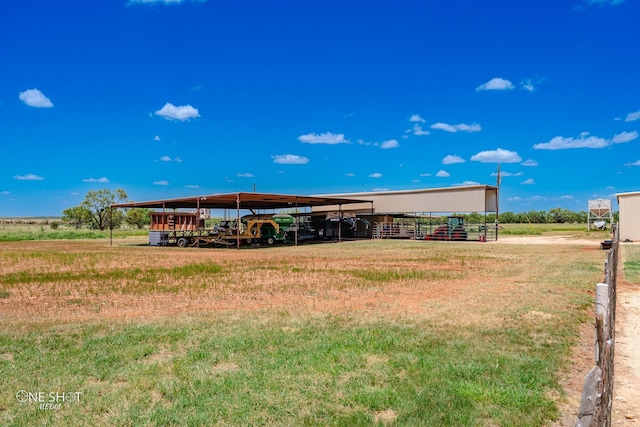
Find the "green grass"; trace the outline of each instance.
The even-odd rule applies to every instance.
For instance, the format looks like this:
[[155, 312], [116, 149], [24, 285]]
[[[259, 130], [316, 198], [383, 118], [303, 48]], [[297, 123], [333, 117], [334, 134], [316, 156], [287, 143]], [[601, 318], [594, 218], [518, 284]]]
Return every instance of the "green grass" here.
[[[68, 286], [78, 282], [89, 282], [99, 284], [93, 292], [95, 294], [103, 293], [105, 289], [104, 283], [113, 283], [112, 289], [122, 293], [146, 294], [156, 292], [166, 292], [175, 293], [186, 286], [181, 287], [163, 284], [163, 281], [170, 283], [180, 283], [191, 277], [198, 277], [198, 283], [202, 284], [224, 272], [221, 266], [211, 263], [200, 263], [181, 266], [144, 268], [114, 268], [102, 271], [91, 268], [87, 269], [76, 269], [65, 271], [35, 270], [24, 270], [17, 272], [0, 275], [0, 282], [5, 289], [11, 288], [24, 284], [40, 284], [63, 283]], [[4, 293], [0, 293], [1, 298]]]
[[611, 230], [588, 230], [587, 224], [565, 224], [561, 223], [559, 224], [501, 224], [502, 228], [498, 231], [500, 235], [517, 235], [521, 236], [528, 235], [534, 236], [549, 235], [561, 235], [570, 236], [576, 238], [585, 238], [604, 239], [611, 238]]
[[[558, 414], [554, 402], [548, 398], [550, 389], [560, 393], [556, 375], [568, 350], [562, 340], [542, 344], [532, 338], [536, 331], [527, 327], [513, 327], [506, 330], [444, 327], [427, 323], [371, 321], [356, 317], [326, 315], [302, 319], [284, 312], [255, 316], [226, 314], [203, 319], [184, 318], [180, 323], [164, 324], [156, 323], [108, 326], [103, 324], [57, 326], [17, 336], [4, 333], [0, 337], [0, 390], [0, 422], [6, 426], [49, 425], [212, 425], [221, 420], [225, 425], [372, 425], [375, 415], [390, 409], [398, 416], [395, 425], [414, 426], [482, 425], [489, 417], [494, 425], [513, 426], [541, 425]], [[80, 402], [64, 402], [59, 411], [38, 410], [36, 402], [18, 403], [14, 394], [20, 391], [81, 392]], [[555, 329], [553, 335], [568, 333], [563, 328]]]
[[626, 280], [636, 284], [640, 283], [640, 246], [621, 245], [623, 256], [623, 267]]
[[[507, 245], [472, 243], [377, 241], [239, 251], [128, 246], [110, 247], [107, 242], [12, 243], [0, 247], [0, 305], [8, 307], [21, 303], [26, 311], [0, 323], [0, 426], [120, 426], [281, 425], [354, 426], [388, 422], [397, 426], [544, 426], [559, 415], [558, 404], [564, 394], [559, 377], [570, 365], [571, 346], [577, 341], [580, 324], [591, 321], [592, 290], [602, 274], [603, 251], [584, 251], [582, 246]], [[226, 299], [240, 302], [236, 311], [208, 311], [198, 314], [188, 308], [176, 314], [118, 322], [103, 314], [109, 310], [118, 318], [118, 307], [107, 304], [113, 298], [133, 312], [149, 301], [174, 310], [174, 302], [196, 305], [203, 298], [215, 304]], [[272, 306], [271, 295], [303, 305], [310, 299], [369, 298], [370, 303], [342, 310], [314, 311], [292, 305]], [[80, 402], [63, 402], [58, 410], [39, 409], [37, 402], [19, 402], [15, 394], [23, 390], [30, 392], [81, 393]], [[241, 306], [257, 299], [271, 309], [260, 310]], [[82, 321], [74, 320], [102, 304], [104, 309]], [[640, 251], [624, 254], [632, 266], [640, 260]], [[394, 307], [396, 294], [405, 292], [405, 306]], [[388, 305], [375, 305], [374, 299], [390, 297]], [[420, 294], [425, 288], [434, 292], [430, 297]], [[407, 302], [414, 293], [420, 297]]]
[[[52, 229], [49, 223], [43, 222], [43, 220], [36, 219], [28, 223], [0, 223], [0, 242], [36, 241], [39, 240], [64, 240], [87, 239], [98, 239], [109, 238], [111, 235], [109, 230], [103, 230], [77, 229], [60, 225], [58, 229]], [[128, 229], [123, 230], [122, 229], [113, 230], [113, 237], [141, 236], [148, 234], [148, 230]]]

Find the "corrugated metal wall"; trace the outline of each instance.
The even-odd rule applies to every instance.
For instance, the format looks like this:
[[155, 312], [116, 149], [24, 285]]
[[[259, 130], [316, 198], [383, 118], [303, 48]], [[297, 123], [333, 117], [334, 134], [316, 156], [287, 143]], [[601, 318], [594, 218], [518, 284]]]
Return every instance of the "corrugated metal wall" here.
[[617, 195], [619, 207], [619, 235], [621, 242], [627, 239], [632, 240], [640, 240], [640, 192], [636, 193], [620, 194]]
[[[353, 199], [372, 200], [375, 213], [425, 213], [429, 212], [456, 213], [481, 212], [497, 212], [497, 188], [487, 186], [474, 186], [472, 187], [458, 187], [404, 191], [340, 194], [340, 197], [347, 197]], [[342, 206], [343, 210], [366, 212], [371, 212], [371, 203]], [[324, 207], [314, 207], [313, 212], [335, 211], [339, 208], [335, 206], [328, 206]]]

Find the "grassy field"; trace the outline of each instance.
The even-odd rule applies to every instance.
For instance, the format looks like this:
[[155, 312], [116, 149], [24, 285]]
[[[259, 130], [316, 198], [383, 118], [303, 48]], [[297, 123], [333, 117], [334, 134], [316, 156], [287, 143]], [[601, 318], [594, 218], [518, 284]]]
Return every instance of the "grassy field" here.
[[594, 284], [601, 280], [604, 252], [597, 249], [599, 236], [591, 235], [594, 245], [525, 245], [399, 241], [372, 241], [241, 250], [160, 248], [146, 246], [144, 236], [116, 239], [112, 247], [106, 239], [89, 240], [12, 242], [0, 244], [0, 425], [14, 426], [153, 425], [255, 425], [542, 426], [557, 418], [565, 395], [561, 380], [572, 370], [571, 348], [578, 338], [580, 325], [591, 320]]
[[129, 228], [125, 229], [115, 229], [111, 235], [109, 230], [76, 229], [61, 224], [60, 220], [56, 218], [38, 218], [20, 219], [0, 218], [0, 242], [30, 241], [37, 240], [61, 240], [84, 239], [101, 239], [108, 238], [112, 235], [119, 238], [130, 236], [140, 236], [147, 235], [149, 231]]
[[597, 229], [588, 230], [587, 224], [568, 223], [566, 224], [501, 224], [501, 228], [499, 232], [502, 235], [527, 235], [531, 236], [554, 235], [568, 235], [574, 238], [607, 239], [611, 238], [611, 230], [595, 230]]

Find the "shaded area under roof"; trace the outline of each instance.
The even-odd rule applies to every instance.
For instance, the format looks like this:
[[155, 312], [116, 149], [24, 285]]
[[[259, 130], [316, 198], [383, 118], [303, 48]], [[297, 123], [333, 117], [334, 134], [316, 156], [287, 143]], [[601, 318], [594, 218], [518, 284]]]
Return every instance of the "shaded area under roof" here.
[[238, 193], [218, 194], [161, 200], [112, 204], [111, 208], [147, 208], [170, 209], [190, 208], [217, 209], [247, 209], [251, 210], [264, 209], [282, 209], [298, 207], [305, 207], [352, 204], [357, 203], [363, 203], [362, 199], [352, 199], [333, 196], [314, 196], [292, 195], [245, 192]]

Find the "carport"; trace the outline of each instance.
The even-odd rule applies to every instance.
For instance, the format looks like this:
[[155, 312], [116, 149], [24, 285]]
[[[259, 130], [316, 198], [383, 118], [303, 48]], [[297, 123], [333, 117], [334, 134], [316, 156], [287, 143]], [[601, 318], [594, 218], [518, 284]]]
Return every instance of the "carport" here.
[[[201, 209], [215, 209], [236, 210], [237, 223], [240, 223], [240, 210], [247, 210], [255, 214], [261, 210], [292, 209], [296, 211], [300, 208], [326, 206], [338, 206], [342, 218], [342, 206], [348, 204], [363, 203], [362, 199], [353, 199], [334, 196], [314, 196], [242, 192], [236, 193], [218, 194], [139, 202], [134, 202], [114, 204], [109, 207], [113, 209], [120, 208], [138, 208], [161, 209], [163, 213], [167, 210], [190, 209], [195, 210], [197, 219], [199, 220]], [[373, 201], [365, 201], [371, 204], [371, 212], [373, 212]], [[298, 245], [297, 230], [295, 236], [295, 244]], [[238, 240], [237, 249], [240, 245], [240, 240]]]

